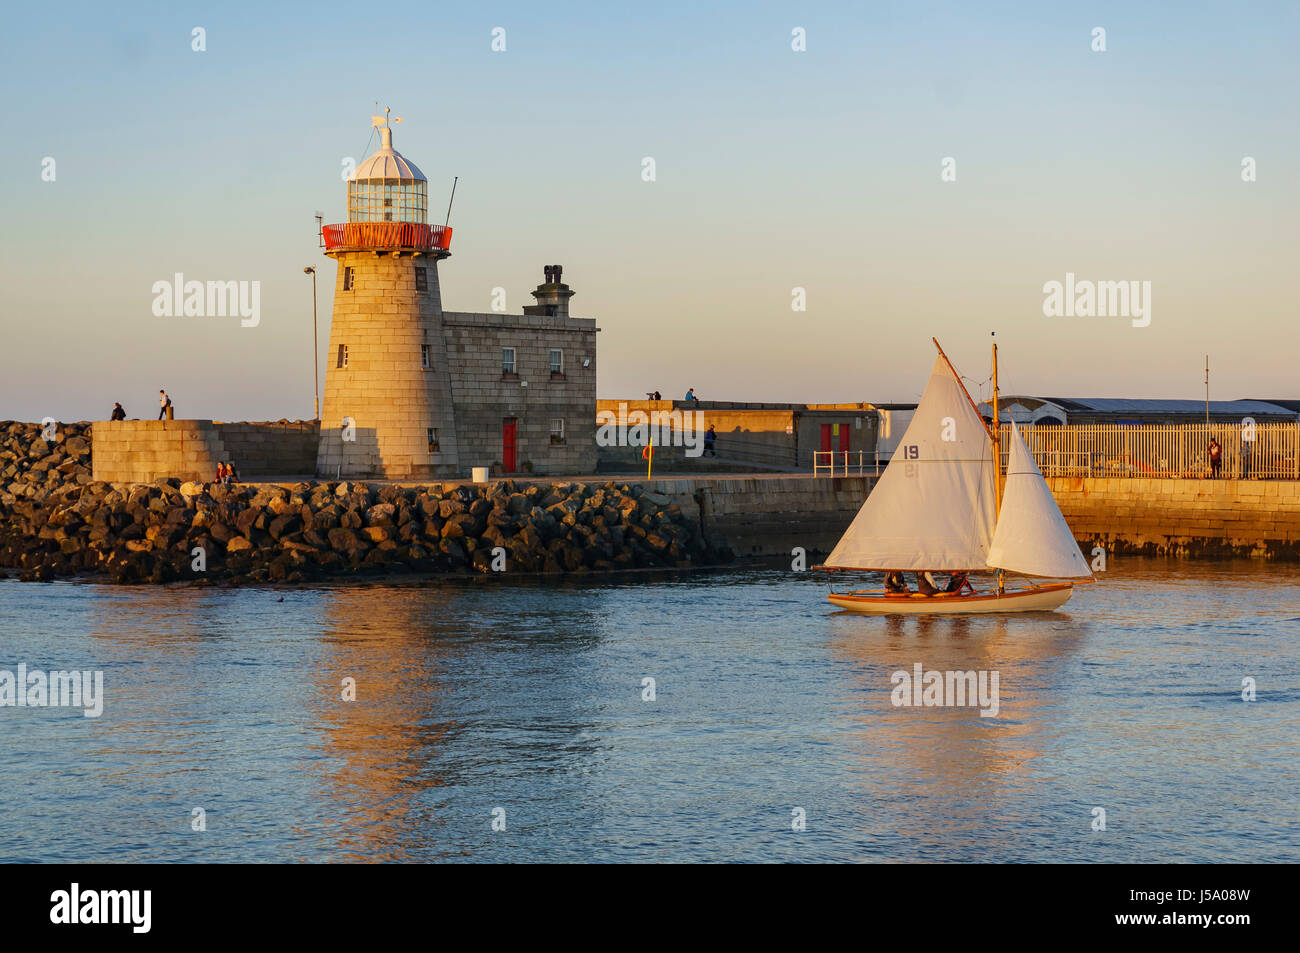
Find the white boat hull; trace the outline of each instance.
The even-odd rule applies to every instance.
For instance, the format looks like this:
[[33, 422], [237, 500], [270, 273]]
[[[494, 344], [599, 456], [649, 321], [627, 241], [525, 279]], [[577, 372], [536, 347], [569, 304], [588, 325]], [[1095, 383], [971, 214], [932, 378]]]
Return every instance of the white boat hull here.
[[1021, 589], [963, 595], [939, 594], [928, 596], [917, 594], [893, 594], [880, 590], [872, 590], [829, 594], [828, 599], [832, 604], [851, 612], [867, 614], [929, 615], [946, 614], [979, 614], [1042, 611], [1050, 611], [1058, 608], [1070, 599], [1074, 585], [1068, 582], [1048, 585], [1036, 585]]

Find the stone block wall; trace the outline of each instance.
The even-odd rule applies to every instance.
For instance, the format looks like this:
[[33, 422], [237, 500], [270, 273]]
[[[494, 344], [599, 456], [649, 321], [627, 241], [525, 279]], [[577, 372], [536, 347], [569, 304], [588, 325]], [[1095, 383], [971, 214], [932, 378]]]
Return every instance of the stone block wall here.
[[876, 477], [816, 478], [809, 476], [774, 477], [674, 479], [644, 481], [642, 485], [671, 499], [687, 514], [701, 521], [702, 529], [712, 538], [722, 535], [737, 556], [766, 555], [789, 555], [794, 547], [802, 547], [811, 555], [828, 555], [859, 511]]
[[1219, 555], [1289, 557], [1300, 555], [1300, 482], [1279, 480], [1183, 480], [1108, 478], [1049, 478], [1048, 483], [1077, 540], [1103, 545], [1109, 552], [1184, 555]]
[[128, 420], [124, 421], [95, 421], [93, 432], [93, 476], [96, 481], [117, 482], [151, 482], [160, 477], [176, 477], [183, 480], [213, 480], [218, 462], [225, 458], [226, 450], [211, 420]]
[[[503, 463], [503, 419], [516, 419], [516, 462], [519, 467], [531, 462], [535, 474], [575, 475], [595, 472], [596, 325], [595, 320], [555, 316], [444, 312], [443, 319], [447, 358], [454, 371], [451, 384], [462, 470], [466, 475], [471, 467]], [[554, 347], [563, 351], [563, 379], [551, 379], [549, 352]], [[512, 377], [503, 376], [502, 349], [515, 348], [516, 374]], [[564, 420], [564, 443], [551, 442], [551, 421], [556, 418]]]
[[262, 476], [309, 476], [315, 472], [320, 425], [315, 421], [293, 421], [283, 420], [275, 422], [214, 422], [214, 427], [227, 455], [225, 459], [233, 462], [242, 478]]
[[[1123, 554], [1300, 559], [1300, 481], [1178, 480], [1107, 478], [1054, 478], [1047, 481], [1085, 555], [1097, 544], [1111, 554]], [[709, 478], [646, 480], [644, 486], [663, 494], [702, 521], [706, 532], [724, 534], [737, 555], [787, 555], [795, 545], [824, 556], [837, 543], [877, 480], [873, 477], [828, 478], [791, 475], [787, 477]]]
[[161, 477], [174, 477], [182, 480], [212, 482], [219, 461], [232, 461], [243, 479], [265, 476], [309, 475], [314, 469], [318, 434], [316, 421], [219, 423], [208, 420], [130, 420], [95, 422], [93, 441], [93, 479], [108, 482], [151, 482]]

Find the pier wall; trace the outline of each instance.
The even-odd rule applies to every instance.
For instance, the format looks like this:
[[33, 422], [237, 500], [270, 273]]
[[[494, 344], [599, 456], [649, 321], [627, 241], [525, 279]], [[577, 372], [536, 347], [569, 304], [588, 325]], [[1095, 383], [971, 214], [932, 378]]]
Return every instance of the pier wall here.
[[1048, 485], [1077, 539], [1119, 554], [1255, 556], [1269, 558], [1300, 558], [1300, 481], [1284, 480], [1130, 479], [1126, 478], [1049, 478]]
[[[1047, 481], [1085, 554], [1098, 544], [1111, 554], [1250, 557], [1300, 559], [1300, 481], [1094, 478], [1054, 478]], [[793, 547], [802, 546], [810, 553], [829, 553], [854, 517], [877, 478], [868, 476], [841, 478], [700, 476], [639, 482], [701, 520], [705, 533], [723, 535], [737, 556], [788, 554]]]
[[736, 556], [789, 555], [793, 547], [802, 547], [810, 554], [826, 554], [833, 548], [861, 506], [877, 478], [871, 475], [831, 478], [750, 476], [745, 478], [705, 477], [636, 481], [652, 492], [660, 494], [699, 521], [704, 532], [711, 538], [722, 536]]
[[173, 477], [185, 481], [212, 481], [218, 461], [232, 461], [242, 478], [311, 474], [315, 470], [319, 425], [314, 421], [241, 422], [234, 423], [205, 420], [132, 420], [124, 421], [96, 421], [94, 430], [93, 478], [100, 482], [152, 482], [161, 477]]

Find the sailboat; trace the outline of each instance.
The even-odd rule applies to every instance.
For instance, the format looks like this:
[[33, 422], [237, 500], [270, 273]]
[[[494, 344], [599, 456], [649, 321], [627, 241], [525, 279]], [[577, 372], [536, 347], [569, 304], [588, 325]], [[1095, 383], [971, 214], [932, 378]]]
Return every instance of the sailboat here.
[[[1074, 581], [1094, 581], [1092, 573], [1015, 423], [1011, 428], [1004, 494], [998, 493], [1002, 483], [998, 430], [987, 426], [937, 340], [932, 339], [939, 352], [921, 401], [891, 461], [836, 547], [819, 569], [857, 571], [933, 571], [955, 573], [996, 573], [995, 582], [984, 590], [926, 595], [912, 592], [894, 593], [883, 589], [830, 592], [829, 602], [851, 612], [877, 614], [960, 614], [1056, 610], [1072, 596]], [[1007, 586], [1005, 576], [1008, 572], [1046, 580]], [[997, 422], [997, 347], [993, 351], [993, 415]]]

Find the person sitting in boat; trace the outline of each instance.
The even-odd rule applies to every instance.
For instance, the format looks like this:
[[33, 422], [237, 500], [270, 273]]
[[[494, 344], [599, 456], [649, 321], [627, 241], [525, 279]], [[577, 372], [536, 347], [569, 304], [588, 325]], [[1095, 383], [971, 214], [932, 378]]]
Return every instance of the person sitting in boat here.
[[968, 580], [968, 574], [965, 572], [954, 572], [950, 576], [944, 591], [950, 594], [958, 594], [967, 588], [974, 591]]
[[891, 570], [886, 573], [885, 582], [885, 591], [889, 593], [910, 593], [903, 572], [900, 570]]
[[918, 592], [926, 596], [931, 596], [943, 591], [931, 572], [917, 572], [917, 582]]

